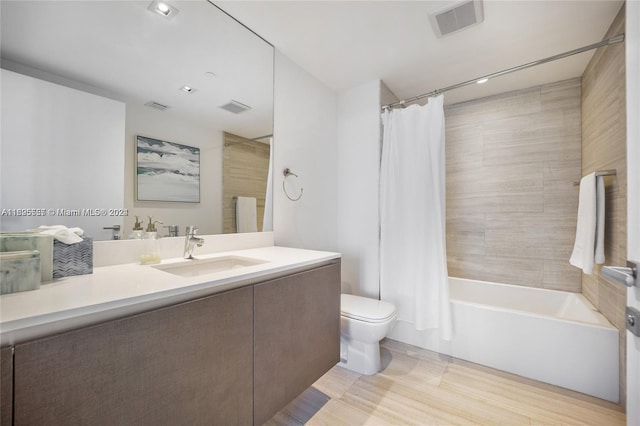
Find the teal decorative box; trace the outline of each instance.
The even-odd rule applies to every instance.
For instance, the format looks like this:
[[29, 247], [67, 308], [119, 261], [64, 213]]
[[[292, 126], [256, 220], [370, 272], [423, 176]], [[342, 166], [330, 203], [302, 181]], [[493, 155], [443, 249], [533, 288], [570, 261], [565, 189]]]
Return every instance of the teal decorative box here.
[[23, 251], [0, 252], [0, 294], [5, 294], [39, 289], [41, 282], [41, 273], [40, 268], [41, 264], [40, 257], [40, 253], [36, 250]]
[[45, 283], [53, 279], [53, 237], [50, 235], [44, 235], [27, 232], [13, 232], [9, 233], [4, 233], [0, 234], [0, 252], [22, 251], [29, 250], [37, 250], [40, 254], [40, 262], [41, 282]]
[[77, 275], [91, 274], [93, 271], [93, 239], [85, 236], [82, 242], [71, 244], [66, 244], [54, 239], [53, 250], [53, 278], [58, 278]]

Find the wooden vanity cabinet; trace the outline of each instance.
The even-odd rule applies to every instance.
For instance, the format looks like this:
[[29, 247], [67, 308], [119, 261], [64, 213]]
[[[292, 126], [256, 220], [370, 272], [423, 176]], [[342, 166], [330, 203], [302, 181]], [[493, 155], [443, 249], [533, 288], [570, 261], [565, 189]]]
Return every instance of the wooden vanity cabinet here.
[[340, 262], [260, 284], [254, 285], [254, 425], [263, 424], [311, 385], [339, 361], [340, 327]]
[[12, 417], [13, 397], [12, 393], [13, 389], [13, 348], [9, 346], [0, 349], [0, 426], [10, 426], [12, 423]]
[[15, 346], [14, 425], [175, 425], [252, 424], [252, 395], [253, 293], [252, 288], [243, 288], [73, 331]]
[[17, 344], [12, 358], [10, 347], [2, 349], [1, 425], [172, 425], [262, 425], [339, 361], [340, 306], [340, 260], [330, 264], [280, 278], [115, 320]]

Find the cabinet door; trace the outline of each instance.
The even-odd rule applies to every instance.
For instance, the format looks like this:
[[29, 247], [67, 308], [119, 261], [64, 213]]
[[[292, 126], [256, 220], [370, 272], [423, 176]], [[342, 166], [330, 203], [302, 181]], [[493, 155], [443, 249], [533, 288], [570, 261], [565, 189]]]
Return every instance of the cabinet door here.
[[13, 347], [5, 347], [0, 349], [0, 426], [11, 426], [12, 424], [13, 387]]
[[252, 424], [252, 393], [253, 289], [244, 288], [41, 339], [15, 347], [15, 368], [14, 425], [175, 425]]
[[254, 424], [261, 425], [311, 385], [339, 361], [340, 321], [340, 263], [331, 265], [259, 284], [254, 287], [254, 302], [255, 341], [254, 352]]

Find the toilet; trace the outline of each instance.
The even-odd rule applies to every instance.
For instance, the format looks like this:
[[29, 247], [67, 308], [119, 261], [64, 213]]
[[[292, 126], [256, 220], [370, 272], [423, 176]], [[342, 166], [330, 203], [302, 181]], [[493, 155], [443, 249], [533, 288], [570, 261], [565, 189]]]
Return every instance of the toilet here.
[[379, 343], [390, 331], [395, 321], [397, 314], [395, 306], [390, 303], [370, 298], [345, 294], [341, 294], [341, 320], [340, 365], [352, 371], [366, 375], [372, 375], [380, 371], [380, 350]]

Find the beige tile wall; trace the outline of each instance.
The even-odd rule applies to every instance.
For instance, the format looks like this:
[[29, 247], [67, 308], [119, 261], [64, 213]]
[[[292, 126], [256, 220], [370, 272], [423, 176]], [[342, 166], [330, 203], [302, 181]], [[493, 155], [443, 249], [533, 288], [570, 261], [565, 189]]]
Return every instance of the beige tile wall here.
[[262, 231], [265, 203], [266, 187], [268, 172], [270, 152], [270, 145], [254, 141], [225, 132], [224, 137], [223, 172], [223, 233], [236, 233], [235, 209], [236, 203], [235, 196], [255, 197], [257, 206], [257, 230]]
[[[626, 217], [627, 181], [626, 164], [626, 122], [625, 51], [624, 42], [598, 49], [588, 65], [582, 78], [582, 173], [587, 174], [598, 170], [617, 169], [617, 176], [605, 178], [606, 199], [605, 242], [605, 250], [606, 264], [624, 266], [626, 262], [627, 222]], [[626, 372], [625, 357], [626, 348], [625, 335], [625, 320], [626, 292], [623, 286], [607, 281], [600, 273], [600, 268], [596, 267], [593, 275], [582, 275], [582, 292], [620, 331], [621, 394], [624, 398]], [[611, 26], [605, 38], [625, 33], [625, 10], [623, 6]]]
[[581, 290], [580, 271], [568, 264], [575, 236], [578, 190], [572, 183], [581, 177], [580, 79], [569, 80], [454, 105], [446, 107], [447, 169], [447, 248], [449, 275], [458, 277], [577, 292]]

